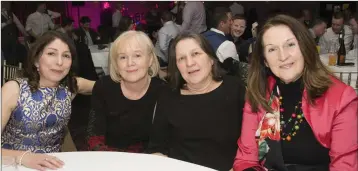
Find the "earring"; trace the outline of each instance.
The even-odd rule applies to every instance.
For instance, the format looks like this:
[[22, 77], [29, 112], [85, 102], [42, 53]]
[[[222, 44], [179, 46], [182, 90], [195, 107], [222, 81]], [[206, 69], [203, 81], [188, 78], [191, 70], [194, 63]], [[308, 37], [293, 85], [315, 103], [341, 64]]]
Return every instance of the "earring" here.
[[153, 72], [151, 67], [149, 67], [148, 71], [148, 75], [151, 76], [153, 75]]

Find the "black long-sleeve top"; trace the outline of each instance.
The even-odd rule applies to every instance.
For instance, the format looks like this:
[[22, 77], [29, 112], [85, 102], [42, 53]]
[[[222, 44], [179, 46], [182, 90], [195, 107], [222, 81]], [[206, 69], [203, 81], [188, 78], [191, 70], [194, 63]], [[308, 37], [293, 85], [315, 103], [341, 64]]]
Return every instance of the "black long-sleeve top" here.
[[157, 152], [165, 154], [169, 157], [189, 162], [219, 170], [231, 170], [237, 149], [237, 141], [241, 133], [242, 115], [242, 111], [244, 103], [245, 88], [242, 81], [238, 78], [230, 76], [225, 76], [221, 85], [217, 88], [209, 93], [197, 95], [181, 95], [179, 91], [172, 91], [165, 93], [163, 91], [163, 95], [158, 101], [154, 121], [152, 127], [150, 141], [148, 148], [148, 153], [153, 153]]
[[166, 87], [165, 82], [157, 78], [152, 78], [148, 89], [144, 96], [137, 100], [131, 100], [125, 97], [122, 92], [120, 83], [116, 83], [108, 76], [104, 76], [95, 83], [92, 94], [92, 103], [93, 111], [90, 124], [89, 125], [89, 150], [115, 151], [138, 152], [143, 152], [147, 145], [149, 140], [149, 132], [152, 122], [154, 109], [158, 98], [160, 94]]

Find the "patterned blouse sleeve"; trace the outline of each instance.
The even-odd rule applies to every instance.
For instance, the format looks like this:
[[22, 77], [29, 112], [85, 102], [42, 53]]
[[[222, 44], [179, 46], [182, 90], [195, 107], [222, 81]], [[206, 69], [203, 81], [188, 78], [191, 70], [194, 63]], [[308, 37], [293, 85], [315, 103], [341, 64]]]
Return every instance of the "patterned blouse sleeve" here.
[[105, 143], [106, 123], [106, 115], [108, 112], [105, 105], [104, 95], [103, 93], [104, 87], [103, 80], [100, 80], [95, 83], [92, 94], [92, 110], [91, 110], [89, 115], [88, 134], [88, 150], [97, 151], [118, 151], [116, 150], [118, 149], [107, 146]]

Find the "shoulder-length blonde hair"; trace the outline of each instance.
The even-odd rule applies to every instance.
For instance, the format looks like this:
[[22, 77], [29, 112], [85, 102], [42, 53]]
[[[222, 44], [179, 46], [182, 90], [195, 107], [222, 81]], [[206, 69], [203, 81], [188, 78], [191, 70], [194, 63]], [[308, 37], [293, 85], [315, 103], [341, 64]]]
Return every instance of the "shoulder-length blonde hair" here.
[[318, 53], [316, 49], [316, 45], [309, 32], [304, 25], [294, 18], [286, 15], [278, 15], [269, 19], [263, 26], [257, 37], [257, 41], [255, 45], [253, 55], [250, 60], [250, 66], [248, 78], [248, 87], [246, 96], [251, 106], [253, 112], [257, 112], [259, 107], [261, 107], [267, 111], [272, 112], [271, 108], [268, 104], [268, 99], [266, 99], [266, 94], [269, 90], [268, 77], [272, 76], [270, 69], [266, 67], [264, 63], [265, 59], [264, 55], [263, 36], [267, 30], [273, 27], [281, 25], [287, 26], [293, 33], [297, 40], [304, 59], [304, 67], [302, 76], [304, 87], [307, 92], [307, 99], [310, 104], [314, 104], [314, 99], [325, 93], [331, 84], [330, 77], [332, 74], [324, 65], [321, 61]]
[[109, 71], [111, 79], [116, 82], [120, 82], [122, 79], [118, 71], [117, 62], [118, 54], [118, 50], [123, 48], [127, 46], [131, 39], [135, 39], [141, 48], [146, 52], [148, 52], [150, 58], [152, 58], [152, 63], [148, 70], [148, 74], [152, 77], [153, 77], [157, 76], [160, 66], [156, 55], [154, 51], [154, 47], [153, 44], [148, 36], [144, 33], [140, 31], [127, 31], [123, 33], [113, 42], [110, 49], [109, 66]]

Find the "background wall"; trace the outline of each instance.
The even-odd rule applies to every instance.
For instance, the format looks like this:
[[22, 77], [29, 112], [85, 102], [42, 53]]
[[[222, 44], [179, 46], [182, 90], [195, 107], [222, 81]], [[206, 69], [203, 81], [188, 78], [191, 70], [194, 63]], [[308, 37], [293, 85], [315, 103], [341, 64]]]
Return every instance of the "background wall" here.
[[[259, 21], [264, 18], [272, 11], [278, 9], [293, 14], [304, 8], [310, 9], [315, 15], [325, 15], [329, 17], [330, 14], [321, 13], [322, 8], [324, 10], [326, 3], [338, 3], [336, 4], [348, 3], [352, 4], [353, 11], [358, 11], [358, 2], [350, 1], [351, 2], [337, 1], [333, 2], [333, 1], [328, 2], [320, 1], [289, 1], [285, 2], [281, 1], [277, 2], [269, 1], [239, 1], [245, 8], [245, 13], [251, 8], [255, 8], [257, 12]], [[75, 21], [74, 25], [78, 28], [78, 18], [82, 16], [89, 16], [92, 20], [92, 27], [96, 29], [101, 22], [101, 13], [103, 10], [105, 1], [82, 1], [85, 5], [78, 7], [74, 6], [71, 1], [46, 1], [47, 8], [54, 11], [59, 12], [64, 16], [71, 16]], [[121, 1], [128, 15], [133, 16], [138, 13], [144, 16], [152, 7], [157, 7], [159, 11], [167, 9], [173, 4], [173, 1]], [[36, 2], [32, 1], [11, 1], [13, 11], [17, 15], [21, 22], [25, 25], [27, 16], [36, 11]], [[205, 6], [210, 8], [222, 5], [229, 5], [234, 1], [205, 1]], [[109, 1], [108, 3], [111, 8], [110, 11], [113, 12], [116, 1]], [[56, 19], [56, 23], [60, 23], [60, 19]], [[78, 17], [78, 9], [80, 14]]]

